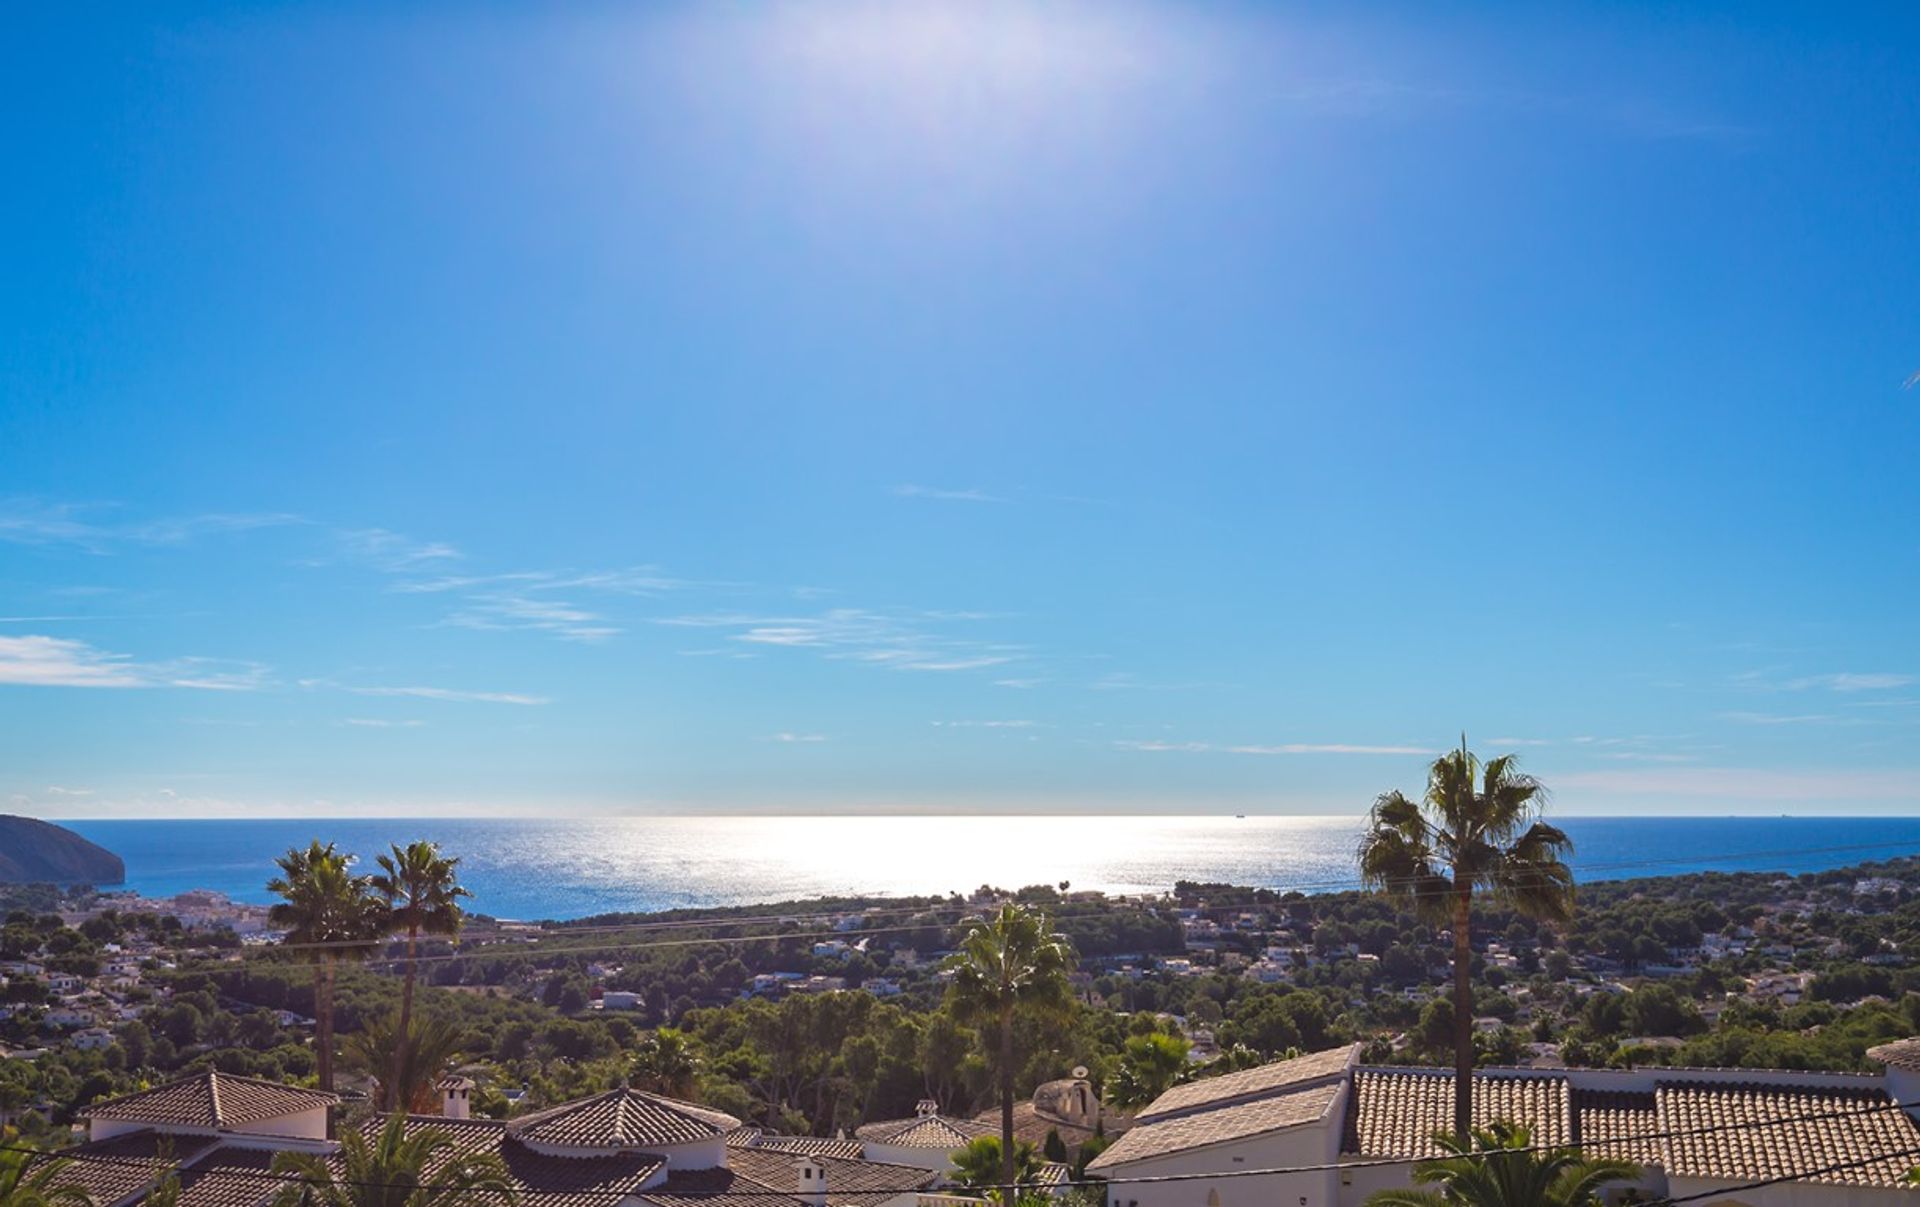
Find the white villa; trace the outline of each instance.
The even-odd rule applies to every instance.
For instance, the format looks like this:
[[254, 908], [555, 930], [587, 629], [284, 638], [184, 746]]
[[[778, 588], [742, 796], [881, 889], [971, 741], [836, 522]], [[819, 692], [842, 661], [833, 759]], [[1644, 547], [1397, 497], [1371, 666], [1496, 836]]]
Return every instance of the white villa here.
[[[1616, 1191], [1697, 1199], [1705, 1207], [1911, 1207], [1920, 1197], [1904, 1180], [1920, 1158], [1920, 1040], [1906, 1040], [1869, 1052], [1885, 1069], [1879, 1074], [1680, 1069], [1486, 1069], [1476, 1075], [1474, 1114], [1480, 1124], [1506, 1119], [1528, 1126], [1536, 1143], [1578, 1145], [1591, 1155], [1631, 1159], [1645, 1170], [1640, 1183]], [[1107, 1200], [1117, 1207], [1358, 1207], [1375, 1190], [1408, 1186], [1412, 1159], [1436, 1155], [1433, 1135], [1452, 1126], [1451, 1070], [1361, 1066], [1355, 1044], [1176, 1087], [1141, 1111], [1129, 1132], [1092, 1162], [1089, 1171], [1112, 1180]], [[1128, 1178], [1187, 1175], [1170, 1181], [1131, 1182]], [[1257, 1174], [1265, 1169], [1302, 1169], [1306, 1172]]]

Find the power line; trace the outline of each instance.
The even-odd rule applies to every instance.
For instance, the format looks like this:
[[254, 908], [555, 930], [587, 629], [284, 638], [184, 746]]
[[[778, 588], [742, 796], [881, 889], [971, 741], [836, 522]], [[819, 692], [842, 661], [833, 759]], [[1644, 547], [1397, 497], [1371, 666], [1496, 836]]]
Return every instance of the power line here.
[[1920, 1146], [1900, 1153], [1852, 1160], [1833, 1164], [1814, 1170], [1753, 1181], [1744, 1184], [1701, 1192], [1679, 1197], [1668, 1196], [1654, 1201], [1651, 1207], [1664, 1207], [1764, 1188], [1789, 1182], [1805, 1181], [1811, 1178], [1887, 1161], [1920, 1157]]

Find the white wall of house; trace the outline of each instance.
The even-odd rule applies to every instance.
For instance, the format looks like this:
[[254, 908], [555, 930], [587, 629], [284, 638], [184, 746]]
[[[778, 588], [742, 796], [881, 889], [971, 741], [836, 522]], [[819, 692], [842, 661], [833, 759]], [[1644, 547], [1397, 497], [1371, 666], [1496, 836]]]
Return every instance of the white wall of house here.
[[901, 1146], [863, 1141], [862, 1155], [868, 1160], [909, 1166], [941, 1173], [951, 1173], [954, 1169], [950, 1151], [939, 1148]]
[[327, 1111], [325, 1107], [317, 1107], [310, 1110], [292, 1113], [229, 1129], [216, 1129], [201, 1127], [174, 1127], [155, 1123], [94, 1118], [89, 1121], [89, 1139], [98, 1141], [133, 1132], [150, 1130], [158, 1133], [191, 1136], [235, 1135], [314, 1140], [327, 1140]]
[[309, 1110], [291, 1113], [228, 1129], [235, 1134], [301, 1138], [306, 1139], [327, 1139], [328, 1110], [323, 1106]]
[[1272, 1133], [1117, 1165], [1102, 1171], [1109, 1179], [1227, 1172], [1230, 1176], [1167, 1182], [1116, 1182], [1107, 1189], [1108, 1207], [1338, 1207], [1338, 1173], [1332, 1170], [1289, 1174], [1232, 1176], [1236, 1171], [1329, 1164], [1337, 1157], [1338, 1121], [1344, 1114], [1344, 1103], [1337, 1103], [1325, 1120]]

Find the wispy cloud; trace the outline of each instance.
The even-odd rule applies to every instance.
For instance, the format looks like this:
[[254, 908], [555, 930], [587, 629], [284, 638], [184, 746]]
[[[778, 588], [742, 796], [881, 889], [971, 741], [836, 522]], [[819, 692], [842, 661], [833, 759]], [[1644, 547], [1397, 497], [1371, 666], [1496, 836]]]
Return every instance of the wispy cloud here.
[[911, 612], [889, 613], [843, 607], [814, 615], [774, 616], [740, 613], [691, 614], [657, 619], [654, 623], [675, 627], [728, 630], [728, 639], [750, 646], [805, 650], [830, 659], [863, 663], [898, 671], [951, 672], [981, 669], [1015, 662], [1024, 656], [1024, 648], [944, 631], [937, 626], [970, 623], [986, 614], [961, 612]]
[[16, 499], [0, 506], [0, 540], [18, 544], [48, 546], [64, 545], [103, 555], [128, 546], [154, 546], [183, 544], [201, 535], [308, 524], [303, 517], [287, 513], [209, 513], [134, 521], [117, 521], [111, 517], [112, 508], [106, 505], [48, 504]]
[[1815, 713], [1787, 714], [1742, 710], [1717, 713], [1718, 719], [1742, 725], [1777, 726], [1838, 723], [1839, 719], [1835, 715]]
[[598, 642], [618, 634], [622, 629], [605, 622], [601, 615], [560, 599], [539, 598], [523, 594], [488, 593], [470, 597], [466, 607], [448, 616], [444, 623], [451, 626], [480, 630], [532, 630], [550, 632], [568, 641]]
[[1675, 753], [1628, 751], [1617, 751], [1602, 754], [1598, 757], [1612, 761], [1667, 764], [1684, 764], [1698, 761], [1697, 756]]
[[898, 497], [919, 498], [934, 500], [982, 503], [997, 503], [1006, 501], [1003, 497], [977, 489], [968, 488], [964, 489], [940, 488], [916, 484], [902, 484], [894, 487], [891, 492]]
[[336, 529], [335, 539], [343, 555], [352, 560], [363, 562], [389, 573], [409, 572], [459, 559], [462, 555], [459, 550], [446, 542], [418, 540], [384, 528]]
[[995, 686], [1018, 690], [1029, 690], [1044, 684], [1047, 680], [1040, 678], [1004, 678], [993, 681]]
[[1914, 676], [1900, 673], [1882, 672], [1867, 673], [1842, 672], [1809, 676], [1788, 681], [1784, 686], [1790, 690], [1824, 689], [1841, 693], [1855, 693], [1891, 690], [1909, 686], [1915, 682]]
[[141, 663], [126, 655], [101, 650], [83, 641], [44, 635], [0, 636], [0, 685], [121, 689], [163, 687], [232, 691], [255, 690], [265, 685], [268, 669], [258, 664], [199, 658], [182, 658], [160, 663]]
[[1007, 719], [1005, 720], [935, 720], [930, 723], [935, 727], [958, 729], [1029, 729], [1038, 727], [1040, 723], [1029, 719]]
[[783, 731], [768, 735], [766, 740], [778, 743], [789, 744], [810, 744], [824, 742], [828, 740], [825, 734]]
[[414, 685], [408, 686], [358, 686], [341, 684], [323, 679], [307, 679], [301, 681], [301, 687], [332, 689], [363, 696], [391, 698], [409, 698], [455, 702], [479, 702], [531, 706], [551, 703], [548, 697], [513, 692], [478, 691]]
[[1301, 755], [1409, 755], [1432, 756], [1441, 753], [1435, 749], [1416, 745], [1329, 743], [1235, 744], [1198, 741], [1174, 742], [1158, 740], [1121, 740], [1114, 743], [1121, 749], [1150, 752], [1211, 753], [1266, 756]]
[[575, 602], [572, 596], [578, 593], [603, 596], [656, 597], [697, 587], [736, 586], [732, 584], [700, 583], [663, 574], [654, 566], [640, 566], [597, 571], [543, 570], [466, 575], [442, 575], [398, 581], [389, 589], [400, 594], [459, 594], [462, 603], [442, 621], [447, 625], [484, 631], [537, 630], [571, 641], [599, 642], [623, 631], [604, 612]]
[[343, 726], [366, 728], [416, 728], [424, 726], [425, 722], [417, 719], [391, 719], [352, 717], [343, 719], [339, 724]]

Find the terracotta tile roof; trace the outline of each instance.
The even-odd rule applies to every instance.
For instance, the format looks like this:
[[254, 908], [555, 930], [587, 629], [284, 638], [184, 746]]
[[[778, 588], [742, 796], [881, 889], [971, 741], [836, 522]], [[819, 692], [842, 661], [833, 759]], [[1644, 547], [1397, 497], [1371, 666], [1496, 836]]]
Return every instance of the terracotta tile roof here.
[[[1016, 1139], [1028, 1141], [1037, 1147], [1044, 1143], [1049, 1132], [1056, 1132], [1070, 1148], [1094, 1137], [1095, 1129], [1042, 1112], [1030, 1100], [1014, 1104], [1014, 1131]], [[1102, 1131], [1109, 1136], [1116, 1136], [1134, 1124], [1132, 1117], [1119, 1114], [1105, 1114], [1102, 1119]], [[982, 1112], [974, 1117], [974, 1121], [990, 1127], [993, 1134], [998, 1135], [1000, 1123], [998, 1108]]]
[[[492, 1153], [501, 1159], [517, 1183], [519, 1207], [606, 1207], [624, 1194], [637, 1193], [642, 1185], [659, 1173], [665, 1161], [659, 1156], [642, 1153], [625, 1153], [611, 1156], [563, 1157], [535, 1152], [517, 1141], [507, 1124], [490, 1120], [451, 1120], [436, 1116], [408, 1116], [405, 1127], [409, 1136], [432, 1128], [450, 1136], [453, 1143], [429, 1170], [429, 1179], [454, 1156], [471, 1153]], [[361, 1125], [371, 1139], [385, 1125], [385, 1117], [373, 1116]]]
[[1340, 1092], [1339, 1081], [1308, 1085], [1244, 1102], [1139, 1122], [1089, 1164], [1090, 1171], [1266, 1133], [1323, 1119]]
[[[825, 1172], [830, 1203], [854, 1203], [875, 1205], [897, 1196], [931, 1188], [940, 1178], [935, 1172], [918, 1167], [829, 1156], [816, 1156]], [[802, 1154], [756, 1147], [729, 1149], [729, 1166], [737, 1178], [752, 1183], [751, 1190], [793, 1192], [796, 1188], [796, 1162]], [[760, 1197], [762, 1207], [780, 1207], [762, 1193]]]
[[1911, 1071], [1920, 1070], [1920, 1038], [1910, 1038], [1882, 1044], [1866, 1050], [1867, 1057], [1889, 1067]]
[[1142, 1123], [1157, 1117], [1224, 1102], [1267, 1094], [1289, 1087], [1337, 1077], [1345, 1071], [1358, 1046], [1348, 1045], [1272, 1063], [1255, 1068], [1194, 1081], [1168, 1090], [1135, 1116]]
[[[1657, 1126], [1664, 1132], [1739, 1125], [1737, 1129], [1690, 1136], [1676, 1135], [1664, 1139], [1667, 1172], [1674, 1176], [1741, 1181], [1793, 1175], [1800, 1181], [1883, 1187], [1903, 1186], [1906, 1172], [1920, 1161], [1920, 1129], [1880, 1091], [1772, 1085], [1668, 1082], [1656, 1086]], [[1769, 1121], [1795, 1116], [1841, 1114], [1846, 1117], [1766, 1126]], [[1852, 1167], [1825, 1173], [1815, 1172], [1842, 1163]]]
[[78, 1113], [85, 1118], [149, 1124], [159, 1127], [186, 1127], [220, 1129], [253, 1124], [338, 1103], [340, 1098], [331, 1093], [213, 1071], [208, 1071], [86, 1108]]
[[271, 1174], [270, 1167], [276, 1152], [263, 1149], [244, 1149], [224, 1145], [204, 1159], [181, 1171], [179, 1177], [181, 1188], [179, 1207], [261, 1207], [283, 1188], [286, 1181]]
[[835, 1157], [858, 1160], [863, 1156], [863, 1146], [858, 1140], [778, 1135], [756, 1132], [751, 1138], [738, 1142], [729, 1137], [729, 1146], [796, 1155], [809, 1154], [821, 1157]]
[[[83, 1188], [95, 1204], [111, 1204], [148, 1185], [175, 1161], [190, 1159], [216, 1142], [209, 1138], [161, 1136], [151, 1131], [141, 1131], [94, 1143], [82, 1144], [34, 1162], [35, 1168], [66, 1157], [68, 1161], [57, 1178], [58, 1184]], [[161, 1153], [172, 1154], [164, 1161]]]
[[507, 1125], [511, 1134], [524, 1142], [571, 1148], [640, 1150], [690, 1143], [724, 1135], [741, 1127], [740, 1121], [727, 1114], [691, 1103], [624, 1087], [586, 1099], [567, 1103], [518, 1119]]
[[[576, 1158], [534, 1153], [510, 1137], [503, 1123], [485, 1120], [451, 1120], [433, 1116], [408, 1116], [405, 1129], [410, 1136], [431, 1128], [449, 1136], [453, 1142], [426, 1169], [429, 1182], [457, 1155], [488, 1152], [500, 1158], [515, 1181], [518, 1207], [607, 1207], [635, 1194], [662, 1169], [662, 1158], [645, 1154]], [[221, 1146], [181, 1172], [181, 1207], [263, 1207], [281, 1187], [281, 1180], [270, 1175], [273, 1150], [240, 1147], [230, 1143]], [[385, 1117], [373, 1116], [363, 1122], [362, 1131], [375, 1135], [385, 1125]], [[337, 1173], [342, 1164], [337, 1154], [327, 1161]]]
[[1575, 1139], [1585, 1154], [1592, 1157], [1626, 1160], [1645, 1165], [1664, 1161], [1659, 1140], [1646, 1138], [1658, 1130], [1654, 1094], [1649, 1092], [1602, 1091], [1574, 1089], [1571, 1096]]
[[893, 1146], [950, 1150], [963, 1147], [979, 1136], [998, 1134], [998, 1127], [976, 1121], [935, 1115], [866, 1124], [856, 1129], [856, 1135], [860, 1140]]
[[[1451, 1071], [1362, 1069], [1355, 1072], [1342, 1150], [1348, 1154], [1369, 1157], [1425, 1158], [1440, 1154], [1434, 1134], [1452, 1129], [1453, 1081]], [[1527, 1125], [1535, 1143], [1561, 1145], [1573, 1143], [1568, 1085], [1564, 1077], [1533, 1077], [1475, 1074], [1472, 1115], [1475, 1126], [1485, 1126], [1501, 1119]]]

